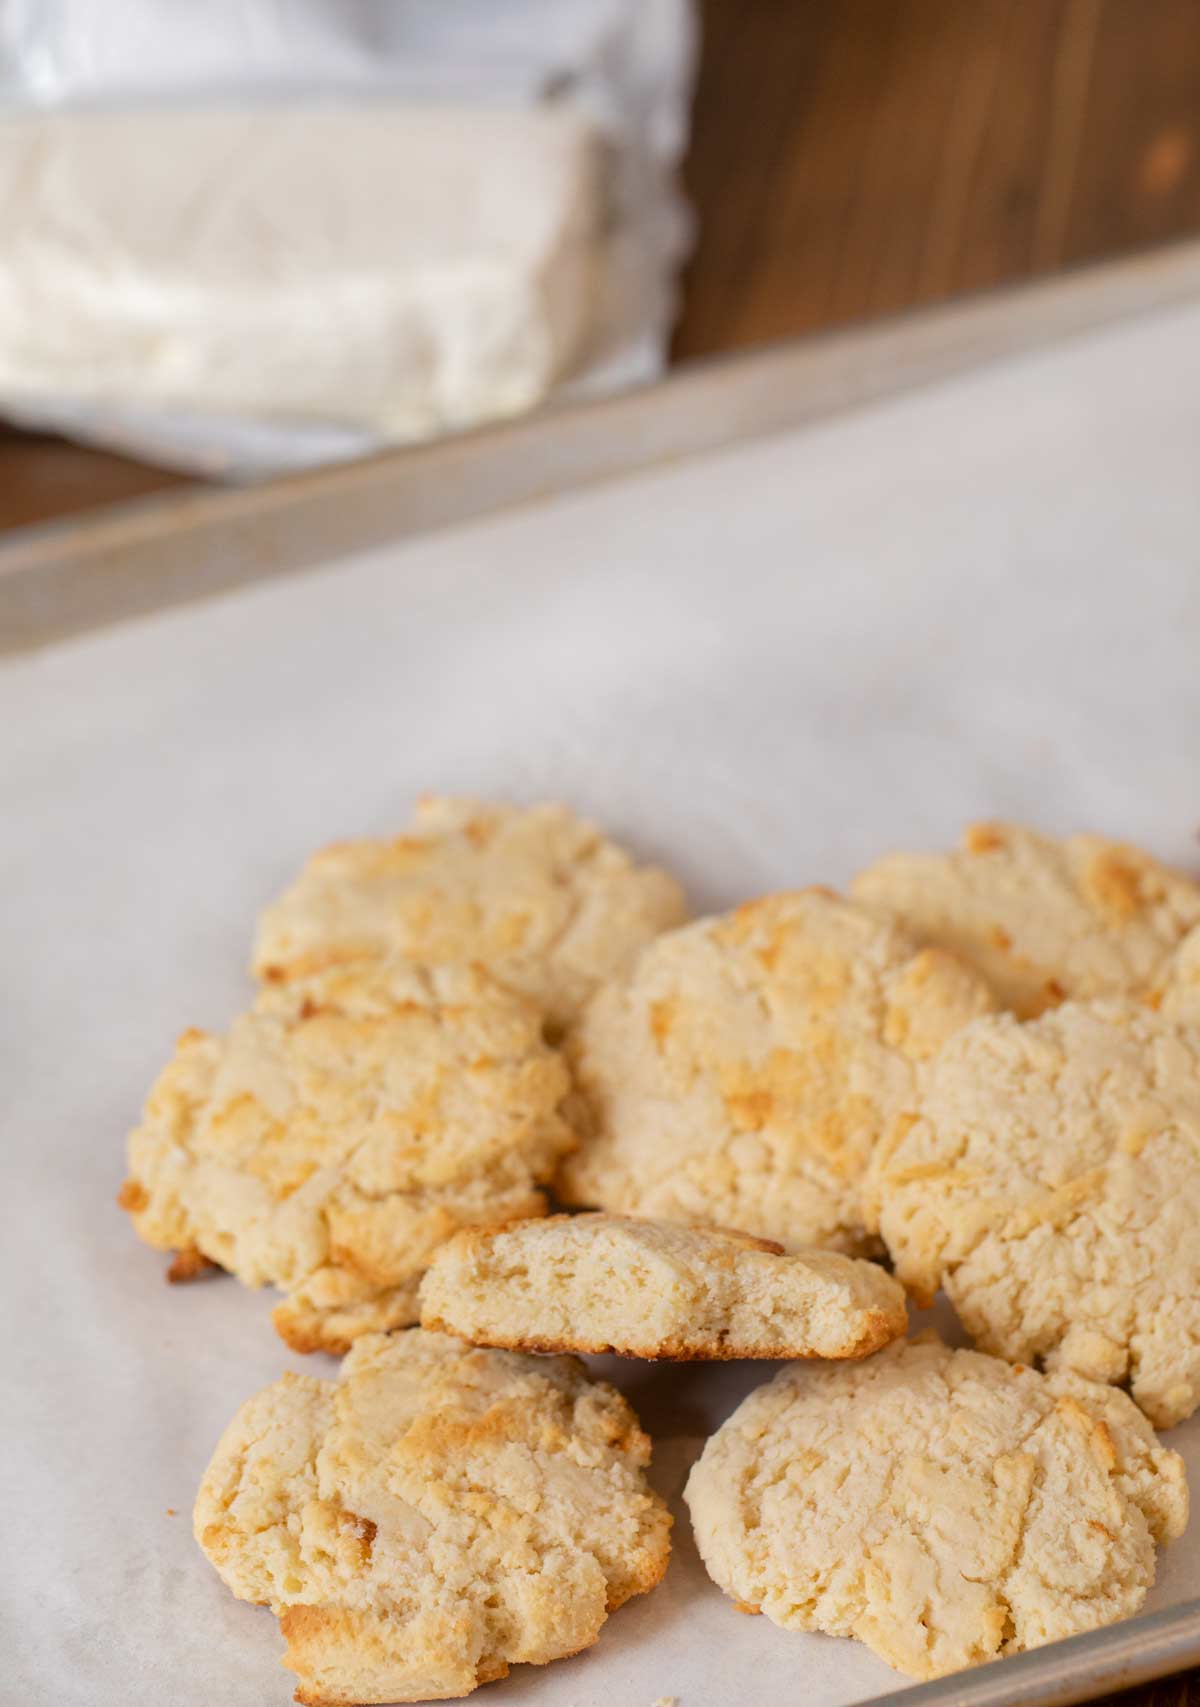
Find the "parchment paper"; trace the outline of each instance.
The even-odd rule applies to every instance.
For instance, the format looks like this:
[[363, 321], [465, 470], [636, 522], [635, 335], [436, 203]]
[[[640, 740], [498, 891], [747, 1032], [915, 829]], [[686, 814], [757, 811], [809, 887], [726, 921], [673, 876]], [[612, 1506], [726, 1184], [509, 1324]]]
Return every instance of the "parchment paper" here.
[[[229, 1596], [190, 1538], [194, 1486], [221, 1429], [240, 1401], [291, 1364], [268, 1323], [269, 1299], [224, 1280], [171, 1290], [114, 1205], [126, 1128], [181, 1027], [224, 1024], [251, 995], [244, 972], [254, 912], [324, 840], [398, 826], [421, 788], [567, 799], [684, 874], [698, 907], [720, 907], [775, 885], [844, 880], [879, 848], [946, 844], [971, 815], [1012, 815], [1058, 830], [1087, 826], [1126, 835], [1193, 869], [1200, 816], [1200, 307], [1066, 346], [812, 431], [630, 481], [6, 664], [0, 680], [5, 1116], [3, 1425], [2, 1695], [15, 1703], [252, 1707], [288, 1699], [274, 1620]], [[664, 1694], [698, 1707], [748, 1698], [833, 1707], [896, 1686], [896, 1677], [856, 1644], [787, 1633], [739, 1615], [698, 1570], [684, 1517], [663, 1587], [614, 1616], [589, 1654], [489, 1687], [485, 1700], [551, 1707], [647, 1707]], [[674, 1496], [701, 1438], [768, 1369], [610, 1363], [656, 1437], [658, 1483]], [[1200, 1593], [1200, 1526], [1166, 1556], [1151, 1606]], [[1172, 1436], [1200, 1468], [1196, 1424]]]

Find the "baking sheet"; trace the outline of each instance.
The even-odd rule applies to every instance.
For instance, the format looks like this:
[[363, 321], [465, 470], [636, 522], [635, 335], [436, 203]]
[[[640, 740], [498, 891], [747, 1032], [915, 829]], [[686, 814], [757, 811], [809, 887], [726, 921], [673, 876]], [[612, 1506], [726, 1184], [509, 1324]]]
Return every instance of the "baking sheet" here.
[[[6, 991], [1, 1043], [8, 1171], [0, 1265], [11, 1345], [0, 1375], [6, 1530], [0, 1573], [5, 1692], [26, 1704], [261, 1703], [288, 1699], [273, 1619], [230, 1598], [190, 1540], [190, 1499], [216, 1437], [240, 1399], [290, 1365], [268, 1322], [269, 1301], [225, 1280], [170, 1291], [114, 1206], [123, 1135], [178, 1029], [225, 1023], [251, 993], [244, 972], [253, 915], [312, 847], [335, 836], [393, 828], [422, 788], [566, 799], [682, 872], [698, 907], [723, 906], [773, 885], [842, 880], [882, 846], [945, 844], [971, 815], [1025, 816], [1055, 831], [1086, 825], [1127, 835], [1182, 865], [1200, 865], [1200, 307], [1175, 311], [801, 433], [555, 502], [7, 662], [0, 674], [0, 886]], [[895, 1688], [900, 1679], [855, 1644], [787, 1633], [737, 1614], [698, 1569], [683, 1518], [665, 1583], [615, 1616], [589, 1654], [488, 1687], [486, 1699], [561, 1707], [647, 1707], [664, 1694], [698, 1707], [756, 1694], [832, 1707]], [[767, 1370], [608, 1363], [657, 1437], [655, 1480], [674, 1496], [701, 1438]], [[1200, 1593], [1200, 1524], [1163, 1558], [1151, 1608]], [[1170, 1436], [1200, 1472], [1200, 1424]]]

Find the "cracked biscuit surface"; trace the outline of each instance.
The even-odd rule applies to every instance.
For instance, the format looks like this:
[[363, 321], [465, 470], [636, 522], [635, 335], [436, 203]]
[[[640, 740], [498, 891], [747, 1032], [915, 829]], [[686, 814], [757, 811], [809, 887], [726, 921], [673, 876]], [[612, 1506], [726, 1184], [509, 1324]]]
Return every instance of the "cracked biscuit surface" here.
[[1200, 928], [1196, 928], [1186, 937], [1164, 968], [1162, 982], [1152, 996], [1152, 1002], [1164, 1015], [1200, 1026]]
[[208, 1258], [253, 1286], [272, 1283], [288, 1294], [274, 1315], [279, 1332], [297, 1350], [343, 1351], [358, 1334], [415, 1322], [418, 1283], [434, 1248], [462, 1226], [544, 1213], [543, 1183], [574, 1138], [559, 1109], [569, 1084], [563, 1061], [542, 1041], [538, 1011], [473, 968], [431, 968], [393, 960], [331, 971], [265, 991], [224, 1037], [187, 1032], [150, 1094], [142, 1122], [129, 1139], [129, 1175], [120, 1198], [147, 1243]]
[[1134, 1397], [1159, 1428], [1189, 1416], [1200, 1401], [1200, 1026], [1190, 1026], [1131, 1001], [1068, 1004], [1024, 1025], [1008, 1014], [980, 1020], [947, 1045], [928, 1077], [918, 1119], [898, 1124], [876, 1153], [864, 1197], [868, 1222], [880, 1229], [903, 1282], [926, 1300], [943, 1285], [967, 1330], [984, 1349], [1114, 1383], [1129, 1380]]
[[919, 949], [904, 929], [822, 888], [772, 895], [661, 937], [642, 952], [630, 976], [599, 991], [567, 1043], [577, 1082], [581, 1147], [561, 1170], [556, 1186], [564, 1202], [680, 1221], [741, 1228], [795, 1250], [822, 1246], [853, 1252], [867, 1247], [859, 1200], [862, 1175], [876, 1140], [915, 1099], [922, 1064], [964, 1023], [995, 1005], [980, 975], [939, 949]]
[[923, 941], [950, 949], [981, 969], [1002, 1001], [1023, 1017], [1033, 1017], [1065, 999], [1142, 993], [1153, 984], [1166, 958], [1190, 928], [1200, 923], [1200, 886], [1131, 846], [1089, 834], [1057, 839], [1016, 825], [997, 823], [969, 825], [957, 850], [946, 854], [891, 853], [864, 870], [851, 884], [851, 895], [896, 917]]
[[651, 1446], [625, 1399], [570, 1358], [537, 1358], [467, 1347], [451, 1337], [415, 1330], [358, 1340], [334, 1382], [288, 1374], [243, 1405], [222, 1437], [200, 1487], [193, 1515], [196, 1539], [235, 1596], [271, 1606], [288, 1646], [283, 1663], [299, 1676], [297, 1700], [315, 1707], [459, 1697], [520, 1662], [543, 1664], [593, 1643], [609, 1612], [658, 1583], [667, 1565], [671, 1518], [644, 1478]]
[[862, 1357], [905, 1332], [908, 1319], [903, 1288], [879, 1266], [836, 1253], [815, 1251], [788, 1257], [778, 1245], [731, 1231], [691, 1227], [600, 1213], [552, 1217], [507, 1228], [468, 1230], [436, 1252], [421, 1289], [422, 1323], [479, 1343], [532, 1351], [614, 1353], [643, 1358], [685, 1359]]
[[1181, 1458], [1159, 1445], [1150, 1426], [1126, 1394], [1062, 1373], [1047, 1376], [923, 1336], [857, 1364], [790, 1366], [751, 1395], [710, 1440], [690, 1476], [685, 1494], [702, 1557], [715, 1582], [747, 1611], [760, 1611], [785, 1628], [856, 1637], [896, 1669], [923, 1680], [1106, 1624], [1137, 1612], [1155, 1575], [1155, 1544], [1178, 1537], [1187, 1521], [1187, 1490]]
[[366, 839], [336, 844], [316, 854], [288, 890], [261, 915], [254, 955], [254, 974], [268, 982], [282, 982], [345, 962], [397, 951], [430, 963], [465, 961], [481, 964], [502, 983], [535, 1001], [556, 1030], [567, 1024], [600, 983], [622, 972], [645, 942], [686, 918], [683, 894], [675, 880], [659, 868], [637, 866], [628, 854], [566, 808], [550, 804], [523, 810], [466, 799], [426, 798], [419, 803], [411, 831], [388, 839]]

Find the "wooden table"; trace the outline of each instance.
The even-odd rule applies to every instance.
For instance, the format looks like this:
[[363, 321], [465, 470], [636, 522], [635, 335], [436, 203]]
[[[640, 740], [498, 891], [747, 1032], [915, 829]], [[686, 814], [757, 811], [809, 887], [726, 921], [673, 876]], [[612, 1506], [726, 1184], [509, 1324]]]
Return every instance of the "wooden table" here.
[[[674, 346], [676, 360], [750, 345], [898, 310], [1200, 231], [1200, 0], [702, 0], [705, 44], [686, 179], [699, 216], [699, 235]], [[0, 429], [0, 529], [76, 512], [186, 482], [122, 458]]]
[[1200, 5], [1187, 0], [702, 0], [706, 37], [687, 180], [702, 221], [675, 353], [683, 357], [757, 343], [1036, 275], [1200, 231]]

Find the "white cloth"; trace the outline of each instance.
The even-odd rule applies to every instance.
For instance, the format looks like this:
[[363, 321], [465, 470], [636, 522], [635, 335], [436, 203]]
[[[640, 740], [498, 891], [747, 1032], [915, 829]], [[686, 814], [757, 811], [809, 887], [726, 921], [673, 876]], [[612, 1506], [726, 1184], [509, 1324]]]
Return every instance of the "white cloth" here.
[[503, 417], [546, 399], [607, 392], [654, 377], [662, 366], [689, 223], [674, 177], [686, 137], [694, 46], [690, 0], [322, 0], [105, 0], [7, 0], [0, 16], [0, 209], [0, 413], [187, 469], [242, 478], [339, 459]]

